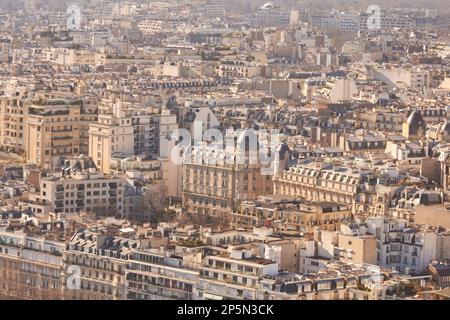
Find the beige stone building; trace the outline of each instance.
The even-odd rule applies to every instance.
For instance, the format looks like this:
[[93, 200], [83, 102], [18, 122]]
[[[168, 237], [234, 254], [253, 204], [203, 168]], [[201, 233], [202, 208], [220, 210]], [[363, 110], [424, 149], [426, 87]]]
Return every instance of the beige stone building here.
[[[4, 91], [1, 92], [0, 99], [0, 145], [4, 147], [17, 151], [23, 150], [24, 146], [24, 125], [27, 112], [27, 103], [30, 93], [24, 88], [19, 88], [14, 86], [14, 88], [6, 87]], [[11, 89], [15, 89], [12, 92]]]
[[[198, 300], [196, 288], [200, 271], [197, 267], [199, 267], [202, 256], [201, 252], [185, 252], [182, 254], [175, 254], [172, 256], [168, 256], [167, 252], [150, 252], [147, 250], [133, 250], [126, 269], [126, 299], [135, 300], [170, 300], [175, 299], [194, 300]], [[199, 263], [190, 263], [186, 261], [191, 256], [198, 259]]]
[[415, 210], [414, 219], [415, 223], [422, 225], [428, 225], [436, 227], [440, 227], [450, 229], [450, 208], [449, 204], [442, 205], [442, 204], [434, 204], [430, 205], [418, 205]]
[[357, 236], [340, 234], [338, 236], [339, 260], [348, 263], [352, 263], [361, 265], [366, 264], [376, 265], [377, 261], [377, 241], [375, 236], [367, 235], [359, 235]]
[[103, 99], [99, 107], [98, 121], [89, 123], [89, 156], [92, 157], [97, 167], [105, 173], [110, 173], [112, 168], [113, 163], [112, 159], [116, 157], [145, 156], [157, 157], [160, 153], [160, 140], [161, 136], [171, 135], [174, 130], [178, 128], [176, 116], [171, 114], [169, 110], [164, 110], [160, 113], [153, 109], [133, 102], [123, 102], [121, 99], [115, 98]]
[[62, 256], [64, 249], [64, 242], [48, 240], [43, 237], [38, 236], [28, 235], [22, 231], [13, 232], [4, 230], [0, 232], [0, 299], [41, 300], [57, 300], [62, 298], [62, 271], [63, 267]]
[[236, 149], [231, 153], [228, 161], [224, 161], [226, 157], [225, 152], [214, 155], [207, 154], [203, 157], [201, 149], [193, 148], [192, 155], [192, 161], [184, 161], [183, 166], [182, 203], [187, 213], [193, 214], [197, 214], [204, 217], [213, 216], [224, 219], [228, 221], [233, 210], [237, 210], [238, 206], [241, 201], [253, 200], [257, 199], [259, 195], [271, 194], [273, 191], [273, 186], [272, 175], [267, 175], [263, 174], [259, 163], [251, 164], [248, 161], [241, 164]]
[[60, 157], [76, 155], [80, 153], [80, 123], [82, 100], [74, 97], [68, 97], [59, 99], [52, 99], [40, 98], [34, 101], [28, 109], [28, 116], [25, 123], [25, 144], [26, 158], [28, 163], [37, 164], [43, 168], [48, 169], [53, 168]]
[[239, 228], [249, 228], [262, 225], [270, 226], [279, 231], [296, 231], [308, 233], [312, 233], [315, 227], [320, 226], [322, 229], [331, 231], [338, 230], [341, 222], [351, 220], [352, 214], [350, 207], [330, 202], [325, 202], [311, 203], [283, 196], [279, 197], [275, 196], [263, 196], [254, 201], [250, 201], [242, 202], [237, 211], [232, 213], [232, 226]]
[[29, 194], [29, 201], [30, 205], [39, 212], [46, 212], [48, 207], [52, 213], [64, 213], [67, 215], [73, 215], [83, 212], [94, 212], [99, 214], [108, 215], [126, 216], [134, 209], [133, 204], [133, 190], [124, 179], [97, 172], [73, 172], [65, 176], [60, 174], [42, 178], [40, 182], [40, 189], [38, 192]]
[[329, 201], [349, 205], [354, 213], [356, 206], [356, 198], [358, 186], [360, 183], [360, 175], [347, 168], [334, 168], [330, 166], [322, 164], [308, 163], [294, 166], [282, 172], [274, 178], [274, 190], [275, 194], [296, 197], [310, 201], [316, 202], [325, 201]]
[[98, 109], [100, 102], [98, 97], [94, 95], [83, 95], [83, 103], [81, 107], [80, 118], [80, 139], [79, 154], [88, 156], [89, 152], [89, 127], [91, 122], [97, 122], [98, 118]]
[[357, 113], [355, 127], [360, 128], [372, 130], [383, 130], [391, 132], [402, 132], [402, 125], [405, 118], [404, 114], [399, 114], [391, 112], [387, 110], [380, 110], [374, 109], [372, 110], [365, 110]]
[[[132, 250], [139, 247], [139, 243], [131, 239], [117, 237], [109, 233], [106, 228], [95, 228], [91, 229], [87, 229], [76, 234], [68, 241], [63, 258], [64, 262], [67, 266], [72, 266], [78, 272], [79, 280], [78, 286], [67, 286], [67, 281], [65, 281], [64, 292], [65, 299], [107, 300], [118, 300], [125, 299], [125, 272], [127, 261], [131, 254]], [[67, 280], [73, 272], [67, 269], [63, 277]]]
[[325, 259], [333, 259], [345, 263], [360, 265], [366, 264], [375, 265], [377, 264], [377, 240], [375, 236], [371, 234], [367, 234], [364, 230], [360, 230], [358, 225], [353, 224], [343, 224], [340, 231], [331, 231], [316, 229], [314, 234], [314, 238], [317, 244], [317, 251], [311, 249], [309, 253], [304, 256], [314, 257], [314, 253]]
[[131, 116], [127, 116], [123, 110], [120, 102], [115, 103], [108, 100], [103, 100], [102, 105], [99, 109], [98, 122], [89, 124], [89, 155], [93, 160], [95, 164], [102, 172], [111, 173], [110, 165], [113, 154], [118, 153], [129, 155], [134, 155], [134, 141], [133, 128]]
[[228, 250], [228, 252], [221, 252], [216, 255], [212, 255], [205, 257], [198, 284], [199, 297], [202, 299], [211, 299], [214, 297], [220, 297], [243, 300], [246, 299], [257, 299], [258, 283], [260, 277], [276, 275], [279, 269], [279, 265], [274, 261], [256, 256], [249, 250], [237, 246]]

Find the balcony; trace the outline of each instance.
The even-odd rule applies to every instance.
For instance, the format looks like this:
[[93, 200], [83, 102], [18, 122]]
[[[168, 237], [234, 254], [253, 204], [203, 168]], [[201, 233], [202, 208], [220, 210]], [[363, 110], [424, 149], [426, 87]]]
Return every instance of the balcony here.
[[63, 201], [56, 201], [54, 202], [55, 208], [59, 209], [63, 209], [64, 208], [64, 204]]
[[45, 116], [65, 115], [69, 115], [71, 111], [67, 110], [63, 110], [47, 111], [46, 112], [44, 108], [34, 108], [30, 107], [28, 111], [29, 116], [30, 115]]
[[109, 188], [112, 189], [117, 189], [117, 183], [109, 183]]
[[109, 190], [108, 193], [110, 197], [117, 197], [117, 191], [115, 190]]
[[76, 200], [76, 203], [77, 207], [84, 207], [85, 206], [84, 201], [85, 200]]
[[74, 130], [73, 128], [59, 129], [54, 129], [52, 128], [51, 132], [54, 133], [68, 132], [72, 132]]

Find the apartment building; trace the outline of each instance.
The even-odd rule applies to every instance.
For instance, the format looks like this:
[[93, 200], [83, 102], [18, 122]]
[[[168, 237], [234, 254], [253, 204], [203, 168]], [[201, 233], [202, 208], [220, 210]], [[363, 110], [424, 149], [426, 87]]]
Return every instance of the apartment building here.
[[266, 71], [264, 66], [258, 63], [245, 61], [237, 60], [226, 59], [221, 61], [217, 68], [217, 74], [219, 77], [242, 78], [252, 78], [260, 76], [264, 76]]
[[[183, 162], [183, 172], [182, 195], [183, 207], [190, 213], [205, 217], [212, 216], [228, 220], [232, 210], [236, 210], [241, 201], [252, 200], [257, 199], [258, 195], [271, 194], [273, 189], [272, 175], [265, 175], [261, 165], [257, 160], [255, 163], [249, 163], [249, 157], [253, 157], [249, 153], [243, 154], [235, 148], [233, 151], [217, 151], [216, 153], [210, 154], [201, 147], [194, 147], [186, 154], [187, 160]], [[243, 162], [241, 157], [247, 158]], [[253, 156], [257, 157], [256, 153]]]
[[326, 230], [339, 230], [340, 223], [346, 221], [350, 221], [352, 217], [351, 209], [347, 206], [325, 201], [316, 203], [304, 201], [284, 196], [262, 196], [254, 201], [246, 201], [241, 203], [237, 211], [232, 213], [231, 225], [237, 228], [250, 228], [263, 225], [270, 226], [279, 231], [295, 231], [307, 233], [312, 233], [315, 227], [320, 227]]
[[311, 163], [307, 163], [293, 166], [274, 177], [274, 194], [295, 197], [315, 202], [329, 201], [349, 206], [353, 213], [356, 208], [356, 198], [358, 191], [358, 187], [362, 180], [361, 174], [353, 172], [350, 168], [333, 167], [329, 165]]
[[[67, 242], [63, 260], [66, 266], [72, 266], [70, 270], [67, 268], [63, 274], [65, 280], [64, 295], [66, 299], [109, 300], [125, 299], [125, 271], [131, 252], [139, 247], [139, 243], [131, 239], [116, 236], [108, 231], [107, 227], [86, 229], [78, 232]], [[79, 282], [78, 286], [67, 285], [67, 281], [74, 271], [77, 270], [76, 275]]]
[[50, 48], [42, 51], [42, 55], [44, 60], [57, 64], [64, 65], [95, 65], [95, 54], [91, 52], [83, 50], [78, 50], [66, 48]]
[[[322, 29], [337, 29], [343, 32], [357, 32], [369, 29], [368, 21], [370, 14], [363, 12], [340, 12], [333, 10], [329, 12], [312, 12], [309, 16], [309, 20], [312, 26]], [[381, 8], [380, 13], [379, 29], [385, 30], [392, 29], [409, 29], [415, 24], [415, 20], [411, 17], [401, 11], [394, 12], [390, 9]]]
[[442, 107], [430, 105], [424, 105], [422, 106], [417, 108], [416, 111], [420, 113], [424, 121], [428, 124], [435, 124], [439, 122], [442, 122], [447, 121], [448, 117], [447, 112], [447, 107]]
[[49, 240], [43, 237], [28, 235], [22, 231], [13, 232], [0, 228], [0, 298], [5, 299], [17, 299], [32, 300], [41, 299], [56, 300], [62, 298], [62, 272], [63, 266], [62, 255], [64, 251], [64, 242]]
[[430, 126], [426, 134], [426, 137], [430, 140], [435, 140], [439, 141], [450, 142], [450, 135], [449, 137], [450, 131], [449, 123], [447, 120], [444, 122], [440, 122], [430, 125]]
[[356, 288], [359, 283], [364, 283], [365, 277], [359, 278], [355, 276], [349, 276], [331, 272], [305, 276], [296, 274], [286, 273], [287, 272], [270, 277], [264, 277], [260, 282], [259, 299], [264, 300], [333, 300], [331, 299], [343, 300], [356, 299], [350, 292], [351, 288]]
[[390, 143], [386, 149], [386, 153], [390, 154], [391, 157], [399, 161], [399, 169], [414, 168], [419, 168], [422, 162], [422, 159], [426, 157], [428, 152], [425, 147], [420, 145], [416, 143], [410, 143], [403, 142], [399, 143]]
[[435, 227], [440, 227], [450, 229], [450, 208], [447, 203], [442, 203], [441, 199], [441, 203], [429, 204], [420, 204], [415, 207], [414, 219], [415, 223], [422, 225], [429, 225]]
[[288, 26], [290, 22], [290, 11], [275, 5], [271, 3], [266, 3], [258, 9], [258, 11], [253, 15], [249, 19], [251, 23], [259, 26], [276, 27], [281, 27]]
[[409, 69], [400, 67], [386, 67], [382, 68], [378, 68], [373, 71], [373, 75], [375, 79], [383, 81], [391, 88], [399, 87], [400, 88], [411, 88], [421, 90], [423, 90], [430, 87], [430, 71], [426, 70], [422, 70], [418, 68], [413, 69]]
[[196, 133], [195, 131], [199, 129], [201, 124], [202, 135], [206, 131], [210, 129], [215, 129], [219, 127], [220, 123], [217, 118], [215, 114], [209, 106], [204, 105], [204, 103], [195, 101], [188, 100], [184, 102], [184, 106], [174, 108], [174, 111], [177, 115], [177, 120], [181, 128], [189, 130], [192, 138], [196, 137]]
[[338, 22], [338, 27], [341, 31], [346, 32], [358, 32], [358, 31], [367, 29], [367, 16], [363, 15], [359, 13], [351, 12], [344, 12], [339, 15]]
[[300, 254], [302, 272], [314, 269], [316, 272], [321, 270], [321, 264], [328, 259], [340, 261], [341, 263], [359, 265], [377, 265], [377, 240], [375, 236], [367, 232], [367, 228], [364, 224], [360, 224], [352, 222], [347, 222], [340, 225], [340, 229], [335, 231], [325, 230], [318, 228], [314, 231], [314, 240], [306, 244], [305, 249]]
[[8, 148], [17, 152], [24, 151], [24, 129], [27, 113], [27, 103], [31, 94], [27, 89], [19, 86], [11, 85], [13, 86], [5, 86], [5, 87], [0, 96], [0, 143], [4, 148]]
[[126, 114], [123, 109], [121, 101], [112, 102], [104, 99], [99, 109], [98, 122], [89, 124], [89, 155], [93, 160], [95, 164], [103, 173], [111, 173], [110, 165], [111, 159], [114, 153], [121, 153], [127, 155], [134, 155], [134, 130], [131, 116]]
[[397, 281], [402, 281], [401, 277], [393, 281], [389, 280], [385, 281], [379, 277], [380, 270], [370, 265], [365, 265], [349, 264], [335, 260], [323, 262], [323, 269], [317, 272], [302, 275], [284, 272], [280, 272], [277, 276], [267, 276], [262, 278], [260, 282], [260, 299], [269, 300], [374, 300], [385, 299], [389, 291], [394, 291], [396, 287]]
[[138, 27], [139, 31], [140, 31], [144, 34], [151, 35], [155, 34], [161, 31], [164, 26], [164, 23], [160, 21], [145, 20], [140, 22], [139, 21]]
[[169, 255], [163, 252], [158, 252], [158, 250], [140, 249], [132, 252], [126, 268], [125, 275], [126, 282], [125, 286], [126, 292], [126, 299], [137, 300], [170, 300], [174, 299], [193, 300], [197, 300], [197, 286], [200, 270], [195, 268], [201, 264], [194, 261], [199, 260], [201, 263], [201, 252], [191, 254], [198, 257], [190, 262], [185, 261], [182, 253]]
[[36, 164], [45, 169], [52, 169], [60, 157], [77, 155], [80, 151], [80, 126], [81, 108], [83, 103], [81, 99], [67, 97], [66, 99], [41, 99], [34, 100], [28, 108], [28, 115], [25, 124], [25, 132], [24, 136], [26, 157], [28, 163]]
[[170, 136], [174, 130], [178, 128], [175, 115], [170, 114], [170, 110], [164, 110], [160, 113], [139, 106], [132, 103], [125, 103], [108, 99], [103, 99], [99, 111], [98, 122], [89, 124], [89, 156], [92, 157], [97, 167], [106, 174], [111, 172], [112, 159], [116, 156], [132, 156], [137, 155], [158, 157], [160, 153], [160, 143], [161, 137]]
[[[326, 29], [337, 28], [339, 25], [339, 21], [338, 16], [332, 13], [326, 12], [315, 12], [310, 14], [309, 19], [312, 26], [322, 29]], [[351, 19], [347, 18], [347, 23], [343, 24], [343, 26], [348, 27], [351, 25], [349, 20]], [[357, 27], [359, 28], [359, 24]]]
[[368, 232], [376, 236], [377, 240], [377, 260], [380, 266], [388, 268], [394, 268], [401, 272], [414, 274], [424, 272], [426, 268], [436, 256], [437, 229], [429, 229], [425, 226], [421, 227], [410, 225], [409, 221], [401, 219], [387, 219], [383, 217], [368, 217], [366, 221], [368, 228]]
[[79, 154], [84, 155], [89, 155], [89, 129], [90, 123], [98, 121], [98, 107], [100, 102], [97, 96], [93, 95], [89, 95], [85, 94], [87, 95], [83, 95], [83, 102], [81, 106], [80, 115], [80, 131], [79, 150]]
[[[220, 90], [227, 88], [231, 85], [231, 80], [227, 78], [214, 79], [208, 78], [191, 78], [187, 79], [170, 79], [160, 80], [150, 79], [141, 83], [148, 88], [162, 92], [169, 92], [178, 89], [182, 89], [186, 92], [195, 93], [199, 93]], [[216, 70], [211, 67], [211, 76]]]
[[278, 233], [273, 228], [263, 227], [258, 227], [250, 228], [246, 230], [239, 228], [232, 230], [220, 232], [205, 232], [201, 238], [206, 244], [213, 246], [230, 246], [240, 245], [244, 246], [249, 250], [260, 256], [278, 263], [280, 271], [298, 272], [299, 253], [299, 249], [302, 245], [303, 241], [303, 237], [290, 237], [295, 233], [286, 232], [286, 235], [282, 233]]
[[158, 132], [156, 128], [159, 123], [159, 117], [154, 115], [147, 115], [143, 114], [138, 116], [133, 117], [132, 122], [134, 129], [134, 154], [151, 154], [156, 155], [155, 151], [159, 149], [159, 139]]
[[160, 113], [156, 113], [148, 114], [149, 113], [135, 111], [132, 115], [132, 122], [134, 129], [134, 154], [141, 155], [151, 155], [156, 157], [160, 155], [160, 143], [161, 137], [171, 137], [171, 135], [178, 127], [176, 116], [171, 114], [169, 110], [164, 110]]
[[204, 11], [205, 9], [205, 16], [209, 18], [216, 18], [225, 16], [225, 10], [221, 2], [217, 0], [207, 0], [205, 6]]
[[228, 252], [221, 252], [216, 255], [209, 255], [205, 257], [198, 285], [198, 294], [201, 299], [212, 300], [216, 300], [229, 299], [233, 300], [256, 299], [258, 288], [258, 278], [265, 276], [270, 276], [278, 274], [278, 263], [270, 260], [254, 256], [252, 252], [238, 247], [234, 247]]
[[236, 229], [227, 231], [217, 232], [204, 232], [201, 236], [201, 240], [207, 244], [213, 246], [232, 245], [245, 243], [249, 243], [255, 241], [261, 240], [268, 241], [274, 241], [280, 239], [272, 236], [273, 232], [272, 229], [263, 227], [259, 228], [256, 227], [250, 230]]
[[384, 153], [387, 143], [386, 137], [373, 134], [363, 134], [349, 134], [341, 136], [339, 140], [340, 144], [339, 146], [345, 151], [349, 153], [356, 154], [364, 154], [369, 152], [374, 153]]
[[428, 272], [431, 274], [438, 284], [439, 288], [446, 288], [450, 287], [450, 269], [448, 264], [448, 260], [443, 260], [445, 261], [433, 261], [428, 267]]
[[9, 63], [13, 62], [13, 46], [11, 40], [6, 38], [1, 38], [0, 41], [0, 63]]
[[352, 263], [361, 265], [366, 264], [376, 265], [377, 262], [376, 257], [376, 238], [372, 235], [356, 235], [339, 234], [337, 246], [339, 251], [339, 260], [346, 263]]
[[390, 14], [388, 13], [388, 9], [385, 9], [381, 16], [382, 17], [380, 23], [381, 29], [392, 29], [396, 28], [401, 29], [409, 29], [413, 27], [414, 23], [414, 21], [408, 17], [397, 14]]
[[373, 109], [375, 110], [367, 110], [360, 112], [356, 113], [356, 119], [355, 128], [359, 129], [359, 128], [371, 130], [378, 130], [392, 132], [402, 132], [402, 123], [406, 120], [404, 115], [392, 112]]
[[61, 173], [42, 178], [40, 182], [40, 189], [38, 193], [29, 193], [29, 203], [35, 207], [41, 207], [41, 212], [45, 212], [48, 205], [50, 211], [56, 213], [64, 213], [68, 215], [74, 215], [81, 212], [93, 212], [105, 215], [110, 215], [125, 216], [134, 209], [131, 203], [131, 209], [125, 199], [128, 186], [126, 180], [118, 177], [108, 176], [102, 173], [88, 170], [84, 171], [81, 170], [69, 172], [64, 175]]

